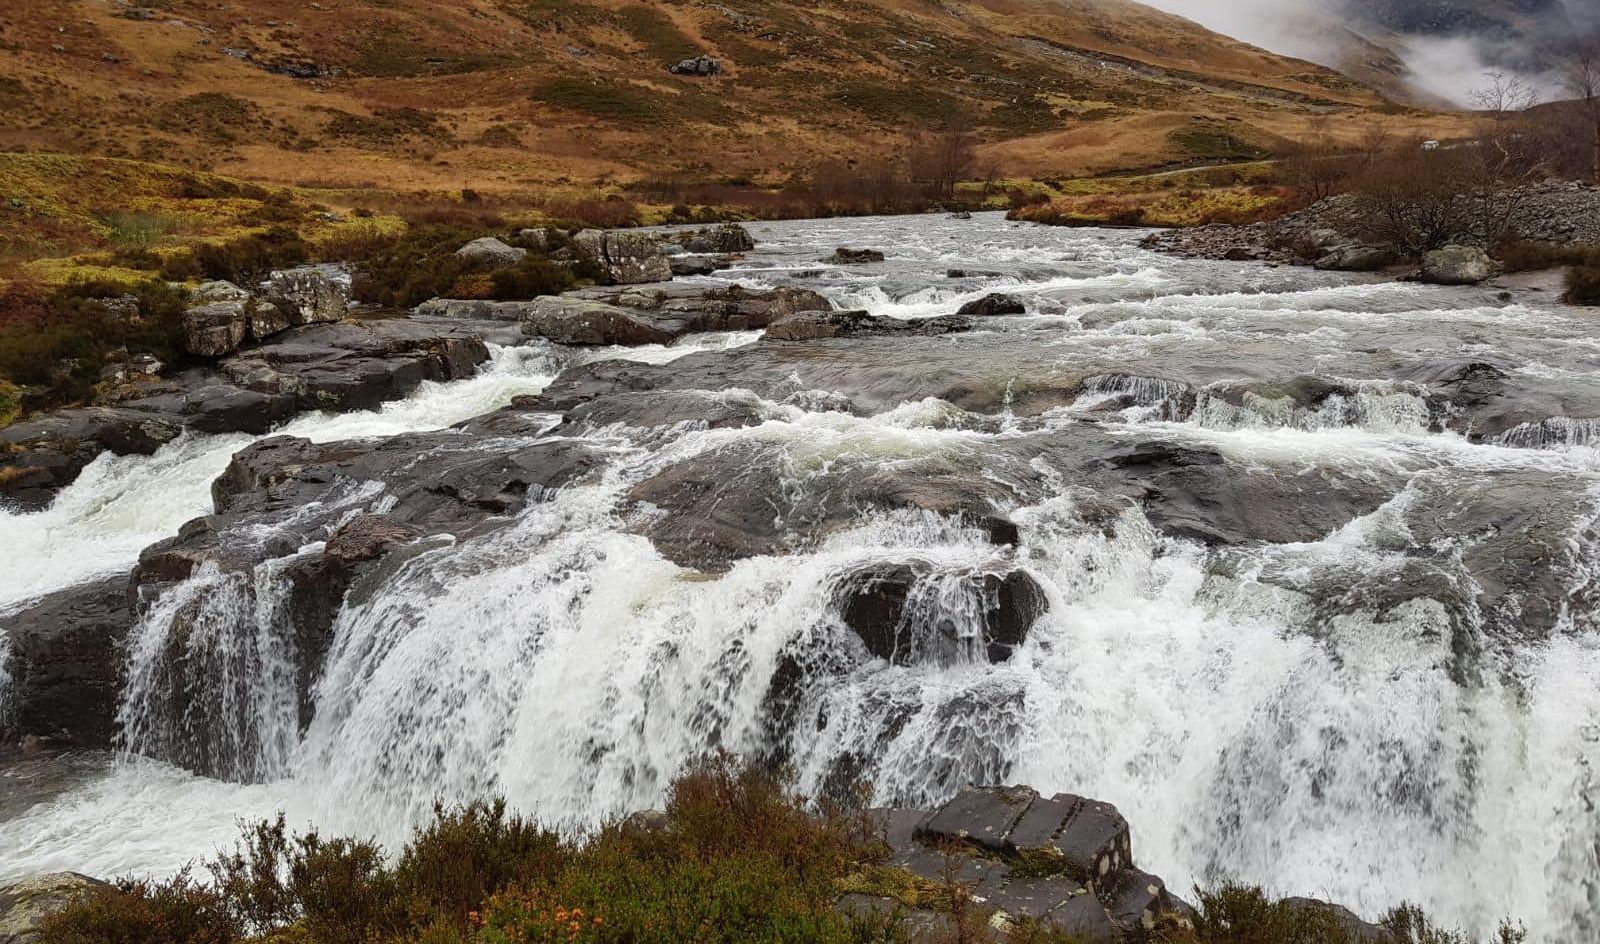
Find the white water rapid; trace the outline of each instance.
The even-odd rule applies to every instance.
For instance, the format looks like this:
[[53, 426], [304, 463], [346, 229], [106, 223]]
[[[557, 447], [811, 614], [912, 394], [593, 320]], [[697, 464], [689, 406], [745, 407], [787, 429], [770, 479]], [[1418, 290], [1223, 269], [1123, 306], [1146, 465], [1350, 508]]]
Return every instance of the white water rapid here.
[[[1550, 944], [1600, 941], [1600, 455], [1593, 423], [1558, 415], [1594, 392], [1600, 336], [1592, 315], [1536, 301], [1300, 270], [1163, 258], [1137, 248], [1135, 234], [1023, 226], [985, 215], [974, 221], [909, 218], [796, 222], [751, 227], [762, 248], [707, 283], [811, 287], [844, 306], [907, 319], [946, 314], [993, 291], [1013, 294], [1029, 308], [934, 349], [951, 364], [980, 364], [1020, 401], [1051, 371], [1083, 372], [1083, 396], [1051, 408], [980, 413], [924, 392], [877, 410], [837, 411], [838, 393], [797, 381], [791, 394], [711, 389], [705, 402], [754, 412], [754, 424], [572, 432], [608, 458], [599, 474], [530, 505], [509, 525], [473, 539], [433, 541], [346, 597], [302, 732], [274, 581], [304, 547], [242, 576], [203, 569], [157, 603], [133, 632], [121, 718], [133, 743], [162, 734], [161, 658], [180, 610], [192, 615], [187, 652], [219, 678], [210, 726], [250, 755], [245, 784], [202, 777], [135, 756], [0, 825], [0, 882], [61, 868], [102, 875], [170, 870], [233, 840], [239, 820], [286, 811], [292, 822], [399, 842], [436, 802], [497, 794], [550, 823], [577, 828], [659, 803], [672, 776], [708, 746], [788, 760], [812, 794], [857, 777], [885, 804], [935, 803], [965, 784], [1021, 783], [1113, 801], [1131, 821], [1136, 860], [1178, 891], [1228, 878], [1345, 903], [1371, 917], [1407, 899], [1476, 934], [1510, 915]], [[1029, 475], [1034, 497], [1003, 510], [1021, 534], [1016, 550], [997, 547], [980, 528], [925, 511], [867, 510], [791, 554], [745, 557], [709, 575], [671, 563], [644, 534], [629, 490], [678, 463], [735, 449], [777, 464], [788, 495], [845, 471], [981, 467], [976, 483]], [[1135, 503], [1114, 507], [1029, 444], [1088, 428], [1133, 446], [1156, 439], [1216, 452], [1239, 468], [1292, 481], [1311, 470], [1383, 492], [1361, 514], [1306, 541], [1207, 543], [1161, 532]], [[0, 516], [0, 540], [15, 551], [0, 580], [0, 609], [132, 564], [139, 550], [210, 508], [209, 482], [251, 437], [186, 437], [148, 458], [101, 459], [41, 513]], [[475, 380], [426, 387], [377, 413], [300, 417], [281, 431], [322, 442], [442, 428], [544, 388], [561, 367], [602, 355], [656, 364], [697, 350], [696, 366], [751, 350], [758, 333], [702, 337], [685, 346], [581, 353], [504, 348]], [[840, 585], [852, 574], [887, 563], [973, 577], [921, 583], [909, 606], [927, 658], [863, 660], [838, 615]], [[1447, 356], [1494, 363], [1534, 404], [1488, 437], [1414, 363]], [[1011, 658], [991, 663], [971, 648], [981, 629], [980, 575], [1013, 568], [1033, 579], [1049, 604]], [[1474, 550], [1533, 517], [1540, 550], [1523, 557], [1545, 599], [1500, 594]], [[890, 263], [838, 268], [817, 262], [840, 245], [885, 248]], [[775, 721], [774, 682], [797, 657], [813, 670]], [[383, 508], [382, 485], [341, 497], [354, 512]], [[1313, 398], [1279, 381], [1315, 374], [1331, 391]], [[1549, 619], [1529, 629], [1534, 602], [1548, 604]], [[1308, 486], [1304, 509], [1332, 499]]]

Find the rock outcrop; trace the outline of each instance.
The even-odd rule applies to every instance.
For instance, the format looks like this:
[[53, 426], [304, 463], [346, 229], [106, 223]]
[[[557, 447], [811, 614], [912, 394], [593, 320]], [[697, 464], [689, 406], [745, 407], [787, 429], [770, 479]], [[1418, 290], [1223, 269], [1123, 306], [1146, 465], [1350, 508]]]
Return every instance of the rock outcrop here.
[[349, 305], [348, 288], [324, 267], [306, 266], [272, 273], [256, 295], [226, 281], [204, 282], [190, 297], [195, 304], [184, 314], [187, 351], [199, 357], [218, 358], [234, 353], [251, 341], [262, 342], [293, 327], [339, 321], [345, 317]]
[[0, 728], [9, 727], [14, 735], [47, 739], [80, 747], [109, 748], [115, 732], [115, 714], [122, 678], [124, 641], [132, 623], [126, 574], [55, 592], [16, 613], [0, 618], [0, 632], [10, 638], [10, 718]]
[[87, 876], [70, 872], [60, 872], [45, 875], [0, 888], [0, 944], [32, 944], [39, 939], [45, 919], [76, 901], [88, 891], [105, 883]]
[[679, 61], [671, 66], [670, 70], [673, 74], [682, 76], [709, 77], [717, 76], [722, 74], [721, 64], [715, 59], [708, 56], [699, 56]]
[[654, 235], [624, 231], [584, 230], [573, 236], [574, 245], [601, 266], [612, 283], [622, 285], [644, 284], [670, 281], [672, 276], [670, 261], [662, 249], [661, 243]]
[[0, 498], [24, 509], [38, 509], [48, 504], [58, 490], [73, 482], [85, 467], [104, 451], [119, 455], [149, 455], [181, 434], [185, 425], [179, 417], [123, 407], [89, 407], [46, 414], [0, 429]]
[[865, 311], [804, 311], [785, 316], [773, 322], [768, 329], [767, 338], [776, 341], [809, 341], [839, 338], [904, 335], [935, 335], [964, 332], [971, 329], [971, 322], [965, 318], [949, 316], [915, 320], [905, 320], [873, 315]]
[[187, 430], [210, 433], [239, 432], [262, 433], [302, 411], [363, 411], [405, 396], [426, 380], [455, 380], [471, 376], [488, 356], [481, 324], [440, 325], [408, 320], [393, 320], [356, 324], [317, 324], [291, 329], [262, 344], [222, 360], [215, 367], [194, 369], [170, 378], [147, 381], [116, 392], [109, 405], [47, 413], [0, 431], [0, 498], [25, 508], [43, 507], [101, 453], [149, 455]]
[[525, 335], [571, 345], [620, 345], [665, 344], [694, 332], [756, 330], [797, 312], [829, 310], [830, 302], [814, 292], [788, 288], [765, 291], [746, 290], [737, 286], [715, 289], [681, 286], [665, 286], [658, 289], [595, 288], [523, 302], [488, 302], [435, 299], [418, 306], [417, 314], [432, 317], [513, 321], [520, 322]]
[[[1159, 931], [1180, 932], [1192, 925], [1193, 908], [1168, 891], [1163, 880], [1136, 868], [1129, 825], [1113, 805], [1070, 794], [1043, 797], [1028, 787], [966, 789], [934, 811], [887, 809], [874, 812], [892, 850], [889, 865], [934, 888], [954, 881], [969, 897], [971, 907], [988, 916], [987, 925], [1003, 935], [1024, 921], [1095, 944], [1148, 940]], [[841, 900], [844, 911], [893, 910], [891, 902], [858, 892]], [[940, 913], [923, 910], [932, 919]]]

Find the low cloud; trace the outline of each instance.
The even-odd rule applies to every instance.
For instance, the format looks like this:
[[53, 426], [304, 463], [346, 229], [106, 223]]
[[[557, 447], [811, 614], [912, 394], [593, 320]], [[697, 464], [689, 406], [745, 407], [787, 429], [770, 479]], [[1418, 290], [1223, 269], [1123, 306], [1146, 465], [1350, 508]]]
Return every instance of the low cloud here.
[[[1143, 0], [1147, 5], [1185, 17], [1211, 29], [1270, 50], [1337, 68], [1344, 63], [1358, 37], [1346, 29], [1345, 7], [1354, 0]], [[1408, 71], [1407, 81], [1421, 92], [1460, 105], [1469, 105], [1473, 91], [1484, 86], [1488, 72], [1507, 69], [1508, 63], [1538, 62], [1537, 37], [1530, 37], [1528, 49], [1509, 48], [1502, 38], [1490, 40], [1469, 36], [1408, 36], [1404, 37], [1373, 37], [1397, 55]], [[1600, 31], [1600, 3], [1595, 0], [1561, 0], [1579, 31]], [[1551, 76], [1523, 68], [1518, 75], [1549, 98], [1559, 94], [1559, 83]], [[1552, 22], [1550, 33], [1568, 33], [1569, 23]]]

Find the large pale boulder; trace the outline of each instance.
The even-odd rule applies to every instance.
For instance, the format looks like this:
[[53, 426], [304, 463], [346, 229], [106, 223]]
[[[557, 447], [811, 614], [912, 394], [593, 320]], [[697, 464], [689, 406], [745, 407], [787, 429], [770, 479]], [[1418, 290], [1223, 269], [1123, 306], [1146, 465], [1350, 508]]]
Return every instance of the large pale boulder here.
[[[259, 303], [252, 317], [252, 333], [258, 341], [291, 327], [341, 321], [348, 312], [349, 298], [346, 286], [319, 267], [307, 266], [274, 273], [263, 288], [264, 304]], [[270, 308], [275, 316], [266, 313]]]
[[1483, 248], [1468, 246], [1452, 245], [1427, 253], [1423, 258], [1421, 276], [1423, 281], [1431, 284], [1453, 286], [1478, 284], [1491, 278], [1495, 272], [1495, 265]]
[[185, 348], [191, 354], [203, 357], [221, 357], [237, 351], [251, 332], [252, 302], [235, 300], [215, 302], [188, 309], [184, 314]]
[[479, 266], [491, 269], [502, 269], [516, 267], [528, 256], [528, 250], [512, 246], [495, 237], [484, 237], [469, 242], [456, 252], [457, 257]]

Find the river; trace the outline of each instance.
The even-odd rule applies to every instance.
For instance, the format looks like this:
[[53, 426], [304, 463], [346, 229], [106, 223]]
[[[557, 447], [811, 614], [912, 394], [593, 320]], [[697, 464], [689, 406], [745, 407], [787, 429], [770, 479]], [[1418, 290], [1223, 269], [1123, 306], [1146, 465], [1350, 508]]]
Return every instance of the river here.
[[[342, 607], [306, 729], [297, 726], [273, 615], [275, 564], [246, 575], [202, 571], [168, 592], [133, 632], [121, 718], [135, 748], [171, 735], [158, 664], [182, 611], [208, 614], [185, 646], [233, 678], [223, 722], [252, 753], [245, 777], [212, 780], [133, 754], [106, 759], [67, 790], [0, 824], [0, 882], [61, 868], [101, 875], [170, 870], [231, 841], [239, 820], [286, 810], [292, 822], [399, 842], [435, 802], [497, 793], [548, 822], [577, 829], [659, 803], [674, 772], [710, 745], [787, 761], [808, 793], [859, 779], [881, 803], [935, 803], [967, 783], [1013, 782], [1110, 800], [1130, 819], [1138, 862], [1177, 890], [1231, 878], [1345, 903], [1371, 917], [1406, 899], [1479, 933], [1509, 914], [1552, 943], [1594, 940], [1600, 886], [1600, 448], [1596, 448], [1600, 321], [1532, 293], [1438, 288], [1307, 270], [1169, 258], [1138, 249], [1138, 232], [1038, 228], [983, 214], [971, 221], [919, 217], [754, 224], [760, 248], [734, 269], [697, 282], [814, 288], [842, 307], [910, 320], [946, 314], [993, 291], [1011, 294], [1028, 309], [951, 337], [773, 346], [751, 331], [647, 349], [500, 348], [476, 379], [424, 387], [376, 413], [299, 417], [279, 432], [323, 442], [438, 430], [551, 387], [559, 371], [617, 358], [746, 421], [528, 432], [516, 446], [574, 437], [606, 457], [599, 473], [527, 506], [507, 527], [419, 552]], [[0, 613], [58, 588], [129, 569], [141, 549], [212, 509], [209, 483], [252, 438], [187, 436], [150, 457], [101, 458], [45, 512], [0, 515], [0, 536], [12, 557], [0, 579]], [[687, 567], [664, 547], [660, 521], [683, 516], [689, 480], [732, 479], [785, 520], [765, 553], [729, 553], [718, 566]], [[867, 658], [840, 622], [841, 587], [884, 566], [918, 575], [901, 629], [917, 636], [912, 658]], [[972, 648], [985, 631], [984, 574], [1023, 573], [1044, 601], [1015, 652], [996, 659]], [[829, 504], [838, 489], [919, 490], [936, 481], [959, 501], [990, 494], [1019, 537], [1004, 543], [928, 502]], [[886, 264], [842, 267], [818, 262], [840, 245], [884, 249]], [[381, 487], [343, 496], [352, 509], [382, 508]], [[691, 543], [716, 543], [723, 519], [707, 516]]]

